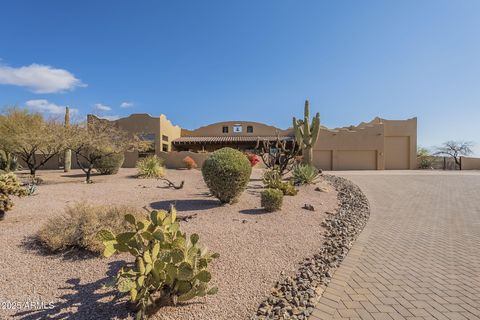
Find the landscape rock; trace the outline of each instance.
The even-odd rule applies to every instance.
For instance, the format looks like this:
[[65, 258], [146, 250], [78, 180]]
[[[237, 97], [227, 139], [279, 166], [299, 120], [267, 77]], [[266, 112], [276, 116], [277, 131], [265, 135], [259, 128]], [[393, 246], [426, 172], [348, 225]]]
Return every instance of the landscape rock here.
[[[260, 305], [255, 315], [251, 319], [259, 320], [274, 319], [307, 319], [312, 312], [314, 307], [325, 287], [330, 281], [335, 271], [346, 256], [349, 250], [367, 222], [370, 212], [368, 199], [357, 186], [347, 179], [330, 175], [323, 175], [324, 179], [330, 183], [338, 192], [337, 197], [339, 202], [339, 206], [336, 212], [328, 212], [328, 217], [321, 223], [326, 229], [324, 235], [325, 239], [319, 252], [305, 259], [297, 271], [295, 277], [284, 277], [283, 272], [281, 275], [283, 279], [277, 282], [271, 292], [271, 296], [264, 300]], [[305, 204], [303, 208], [314, 212], [313, 206]], [[324, 191], [317, 187], [315, 191]]]

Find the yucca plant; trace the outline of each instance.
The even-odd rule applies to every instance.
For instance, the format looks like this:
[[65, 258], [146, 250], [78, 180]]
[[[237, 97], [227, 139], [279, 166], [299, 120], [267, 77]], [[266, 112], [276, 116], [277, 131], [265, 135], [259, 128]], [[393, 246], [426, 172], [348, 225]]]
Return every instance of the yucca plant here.
[[136, 167], [138, 171], [138, 178], [159, 178], [165, 176], [165, 170], [163, 166], [163, 160], [154, 155], [141, 159], [136, 162]]
[[319, 170], [313, 166], [305, 164], [299, 164], [294, 168], [293, 173], [293, 181], [295, 185], [309, 184], [313, 184], [316, 183], [317, 179], [321, 173], [321, 170]]
[[117, 252], [128, 252], [135, 257], [135, 264], [133, 268], [123, 267], [118, 273], [115, 280], [115, 287], [122, 293], [130, 292], [130, 300], [132, 305], [137, 312], [136, 319], [143, 319], [158, 310], [161, 306], [171, 304], [175, 305], [179, 302], [216, 293], [218, 289], [208, 285], [211, 279], [211, 274], [207, 269], [209, 263], [220, 255], [210, 253], [198, 244], [199, 238], [198, 234], [193, 234], [189, 237], [179, 230], [180, 226], [176, 219], [176, 209], [172, 206], [169, 213], [164, 210], [152, 211], [149, 218], [145, 220], [137, 220], [134, 216], [129, 214], [125, 215], [125, 219], [132, 226], [130, 231], [115, 235], [108, 230], [103, 230], [98, 233], [98, 237], [102, 240], [105, 246], [104, 255], [109, 257]]

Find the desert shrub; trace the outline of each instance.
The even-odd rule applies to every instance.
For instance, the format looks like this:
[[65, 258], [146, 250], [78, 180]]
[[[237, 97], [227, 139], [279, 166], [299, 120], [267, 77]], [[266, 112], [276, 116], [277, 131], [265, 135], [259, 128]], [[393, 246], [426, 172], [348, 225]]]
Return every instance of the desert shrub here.
[[176, 211], [173, 206], [170, 211], [152, 211], [148, 219], [140, 221], [131, 215], [126, 215], [125, 219], [130, 225], [130, 230], [116, 235], [109, 230], [105, 229], [98, 233], [98, 238], [102, 239], [104, 244], [104, 254], [107, 258], [117, 252], [129, 252], [135, 259], [135, 264], [131, 267], [124, 266], [118, 273], [115, 279], [115, 286], [120, 293], [130, 293], [130, 300], [137, 312], [137, 319], [142, 319], [163, 305], [174, 304], [217, 292], [217, 288], [208, 286], [212, 276], [208, 270], [208, 265], [213, 259], [218, 258], [218, 254], [209, 253], [206, 248], [199, 246], [199, 235], [193, 234], [189, 237], [179, 230], [180, 226], [176, 219]]
[[94, 161], [94, 166], [97, 171], [104, 175], [110, 175], [118, 173], [119, 170], [123, 164], [125, 158], [123, 153], [110, 153], [101, 155], [101, 157]]
[[155, 154], [144, 158], [137, 161], [136, 166], [138, 173], [138, 178], [157, 178], [165, 176], [165, 169], [163, 166], [163, 159], [158, 158]]
[[284, 195], [282, 191], [283, 190], [275, 189], [269, 189], [271, 188], [264, 190], [261, 194], [261, 205], [265, 210], [269, 212], [273, 212], [281, 209], [283, 201], [283, 197]]
[[280, 174], [278, 170], [272, 169], [268, 169], [270, 170], [266, 170], [263, 176], [263, 182], [265, 188], [278, 189], [282, 191], [284, 195], [294, 196], [299, 192], [294, 186], [292, 182], [288, 181], [283, 181]]
[[295, 185], [310, 184], [311, 184], [315, 183], [317, 178], [318, 178], [321, 173], [322, 172], [313, 166], [306, 164], [299, 164], [294, 168], [293, 173], [293, 181]]
[[0, 175], [0, 219], [2, 219], [7, 211], [11, 210], [14, 204], [12, 200], [11, 201], [11, 196], [19, 196], [19, 197], [27, 195], [27, 192], [25, 188], [21, 186], [19, 181], [15, 174], [11, 173], [8, 173]]
[[183, 162], [188, 170], [197, 168], [197, 165], [194, 159], [189, 156], [186, 156], [183, 160]]
[[85, 250], [95, 253], [102, 253], [104, 248], [102, 241], [96, 237], [97, 233], [103, 229], [109, 229], [116, 233], [128, 231], [129, 226], [123, 217], [127, 214], [133, 214], [138, 217], [145, 217], [144, 212], [125, 206], [96, 206], [81, 204], [77, 204], [67, 208], [64, 214], [58, 217], [51, 218], [39, 231], [38, 236], [41, 243], [51, 252], [58, 252], [73, 248]]
[[232, 203], [236, 202], [241, 194], [244, 190], [249, 181], [252, 169], [249, 162], [242, 152], [231, 148], [223, 148], [212, 153], [210, 157], [205, 160], [202, 169], [203, 178], [213, 196], [217, 198], [223, 203]]
[[246, 155], [252, 167], [253, 167], [260, 161], [258, 156], [255, 154], [251, 153], [247, 153]]
[[430, 153], [428, 149], [419, 147], [417, 150], [417, 157], [420, 169], [427, 169], [432, 167], [434, 160], [434, 158]]
[[280, 184], [278, 189], [282, 191], [284, 195], [290, 196], [294, 196], [297, 195], [298, 191], [299, 190], [295, 188], [294, 184], [290, 181], [282, 181], [282, 183]]

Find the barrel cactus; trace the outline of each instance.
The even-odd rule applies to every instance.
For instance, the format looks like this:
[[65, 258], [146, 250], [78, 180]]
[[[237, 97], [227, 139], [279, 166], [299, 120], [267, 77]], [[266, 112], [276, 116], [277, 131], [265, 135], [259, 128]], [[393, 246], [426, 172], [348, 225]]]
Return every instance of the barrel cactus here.
[[236, 202], [241, 194], [244, 190], [249, 181], [252, 170], [250, 163], [243, 153], [237, 150], [230, 148], [223, 148], [212, 153], [210, 157], [206, 159], [202, 167], [202, 172], [204, 180], [213, 196], [217, 198], [223, 203], [232, 203]]
[[11, 173], [6, 174], [0, 175], [0, 220], [2, 219], [7, 211], [11, 210], [13, 206], [13, 202], [9, 196], [27, 196], [27, 190], [21, 186], [15, 174]]
[[132, 227], [131, 231], [126, 232], [115, 235], [107, 230], [100, 231], [98, 235], [105, 247], [104, 256], [109, 257], [117, 252], [128, 252], [135, 257], [135, 264], [133, 268], [123, 267], [118, 273], [115, 280], [115, 285], [119, 292], [130, 294], [130, 303], [137, 312], [137, 319], [143, 319], [154, 312], [163, 305], [174, 305], [178, 302], [217, 293], [217, 287], [208, 287], [212, 276], [208, 270], [208, 264], [220, 255], [211, 253], [199, 245], [199, 235], [193, 234], [189, 237], [179, 230], [180, 225], [176, 220], [176, 209], [172, 206], [169, 213], [164, 210], [152, 211], [148, 220], [138, 220], [132, 215], [128, 214], [124, 217]]

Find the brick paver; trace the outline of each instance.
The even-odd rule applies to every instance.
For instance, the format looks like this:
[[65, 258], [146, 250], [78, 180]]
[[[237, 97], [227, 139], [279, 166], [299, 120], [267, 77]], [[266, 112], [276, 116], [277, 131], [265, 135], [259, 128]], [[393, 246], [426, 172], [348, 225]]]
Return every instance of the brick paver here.
[[371, 215], [368, 224], [333, 277], [310, 320], [329, 319], [442, 319], [480, 319], [480, 172], [386, 172], [364, 172], [338, 173], [358, 184], [367, 196], [371, 205]]

